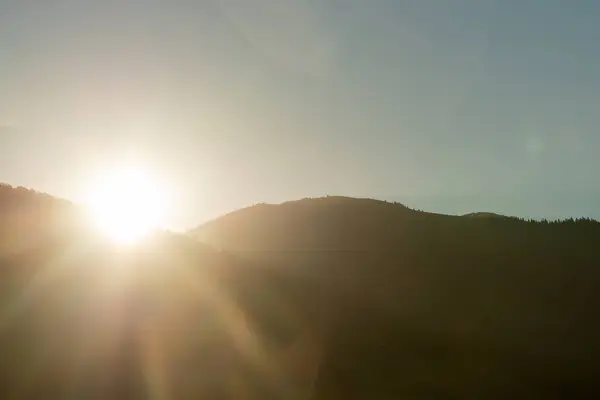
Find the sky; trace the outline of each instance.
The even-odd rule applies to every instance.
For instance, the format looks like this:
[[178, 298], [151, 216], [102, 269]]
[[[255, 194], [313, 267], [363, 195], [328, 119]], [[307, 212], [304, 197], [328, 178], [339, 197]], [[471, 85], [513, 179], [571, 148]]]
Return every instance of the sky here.
[[600, 116], [600, 2], [589, 0], [193, 0], [0, 0], [0, 181], [28, 187], [77, 201], [87, 178], [97, 170], [133, 158], [150, 169], [174, 194], [171, 228], [186, 229], [240, 207], [330, 194], [395, 200], [419, 209], [452, 214], [486, 210], [527, 217], [600, 216], [599, 136]]

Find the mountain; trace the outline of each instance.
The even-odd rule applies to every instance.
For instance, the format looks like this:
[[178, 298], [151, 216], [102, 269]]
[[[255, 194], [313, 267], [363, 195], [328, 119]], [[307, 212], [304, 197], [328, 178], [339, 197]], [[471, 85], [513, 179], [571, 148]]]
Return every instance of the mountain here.
[[491, 212], [474, 212], [472, 213], [464, 214], [463, 217], [478, 218], [512, 218], [514, 217], [509, 217], [499, 214]]
[[82, 212], [69, 201], [51, 196], [51, 195], [22, 187], [13, 187], [7, 184], [0, 183], [0, 255], [4, 252], [20, 252], [48, 240], [55, 240], [59, 237], [73, 231], [77, 225], [82, 225]]
[[335, 196], [294, 201], [276, 205], [261, 204], [227, 214], [185, 235], [158, 232], [136, 247], [117, 248], [91, 233], [73, 204], [31, 190], [4, 186], [0, 192], [0, 329], [0, 397], [8, 399], [36, 398], [89, 398], [136, 399], [152, 398], [269, 399], [522, 398], [597, 398], [599, 393], [597, 360], [600, 355], [600, 324], [596, 316], [599, 305], [600, 223], [589, 219], [528, 222], [514, 218], [469, 218], [416, 211], [397, 203]]
[[600, 325], [594, 311], [600, 306], [600, 248], [600, 223], [589, 219], [554, 221], [524, 221], [516, 218], [447, 216], [412, 210], [402, 205], [369, 199], [327, 197], [294, 201], [276, 205], [261, 204], [227, 214], [192, 231], [190, 235], [255, 263], [272, 266], [279, 274], [285, 293], [312, 316], [309, 324], [322, 335], [324, 351], [315, 390], [319, 399], [417, 398], [590, 398], [599, 396], [600, 388], [595, 378], [600, 370], [594, 363], [600, 356]]
[[[318, 343], [314, 334], [301, 323], [306, 318], [283, 291], [284, 287], [269, 269], [200, 243], [185, 236], [163, 232], [157, 233], [136, 247], [118, 248], [88, 231], [84, 224], [75, 223], [78, 212], [72, 204], [34, 191], [5, 185], [0, 190], [1, 225], [5, 234], [0, 240], [0, 336], [0, 399], [130, 399], [171, 398], [250, 399], [309, 398], [316, 375]], [[27, 231], [18, 241], [11, 240], [10, 233]]]
[[367, 248], [378, 249], [396, 247], [398, 239], [415, 235], [420, 229], [416, 226], [409, 233], [408, 225], [418, 224], [421, 219], [430, 220], [433, 216], [445, 221], [454, 217], [431, 214], [412, 210], [400, 204], [368, 199], [360, 199], [338, 196], [329, 196], [322, 198], [307, 199], [287, 202], [279, 205], [262, 204], [236, 211], [203, 225], [191, 232], [193, 236], [203, 241], [232, 250], [301, 250], [305, 248], [313, 250], [321, 248], [325, 250], [363, 250]]

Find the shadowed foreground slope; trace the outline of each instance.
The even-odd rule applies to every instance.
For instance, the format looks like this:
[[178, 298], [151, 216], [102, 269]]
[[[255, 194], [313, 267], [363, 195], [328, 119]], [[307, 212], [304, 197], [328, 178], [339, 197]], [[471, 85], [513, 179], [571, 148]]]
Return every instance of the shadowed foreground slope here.
[[600, 326], [596, 315], [600, 302], [600, 223], [586, 219], [557, 222], [528, 222], [513, 218], [471, 218], [418, 212], [397, 204], [365, 199], [329, 197], [290, 202], [279, 205], [259, 205], [231, 213], [198, 228], [192, 235], [254, 262], [276, 266], [285, 278], [286, 292], [307, 310], [316, 311], [327, 333], [315, 391], [317, 398], [369, 399], [379, 398], [587, 398], [600, 396], [598, 359], [600, 355]]
[[297, 385], [293, 374], [286, 370], [297, 363], [292, 346], [303, 346], [309, 352], [313, 347], [291, 313], [278, 316], [276, 308], [282, 305], [269, 303], [275, 287], [256, 269], [257, 276], [245, 276], [244, 267], [226, 256], [174, 237], [155, 239], [155, 243], [146, 243], [147, 248], [126, 253], [96, 244], [79, 241], [2, 260], [2, 308], [0, 334], [0, 395], [4, 398], [119, 398], [201, 398], [230, 399], [307, 398], [295, 396], [310, 389], [312, 381]]

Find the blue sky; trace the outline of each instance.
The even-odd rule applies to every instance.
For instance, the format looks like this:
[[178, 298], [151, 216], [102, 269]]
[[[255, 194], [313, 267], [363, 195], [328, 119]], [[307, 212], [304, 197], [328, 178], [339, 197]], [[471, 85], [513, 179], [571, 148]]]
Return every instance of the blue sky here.
[[89, 170], [116, 162], [132, 152], [170, 184], [179, 199], [171, 222], [174, 228], [189, 227], [227, 211], [259, 202], [278, 202], [302, 197], [332, 194], [393, 199], [417, 208], [448, 213], [491, 211], [531, 217], [583, 215], [600, 218], [599, 142], [600, 110], [600, 2], [582, 0], [415, 0], [411, 1], [305, 0], [193, 0], [169, 1], [3, 0], [0, 4], [0, 181], [26, 186], [76, 200]]

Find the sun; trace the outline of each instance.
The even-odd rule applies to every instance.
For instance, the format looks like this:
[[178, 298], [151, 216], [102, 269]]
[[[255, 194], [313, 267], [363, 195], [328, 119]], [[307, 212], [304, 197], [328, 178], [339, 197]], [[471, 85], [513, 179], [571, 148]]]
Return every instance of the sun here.
[[91, 218], [96, 227], [104, 234], [114, 241], [120, 244], [131, 244], [139, 241], [150, 232], [155, 229], [163, 226], [167, 212], [166, 191], [152, 177], [149, 173], [140, 168], [130, 166], [126, 166], [102, 173], [98, 178], [92, 181], [87, 192], [85, 202]]

